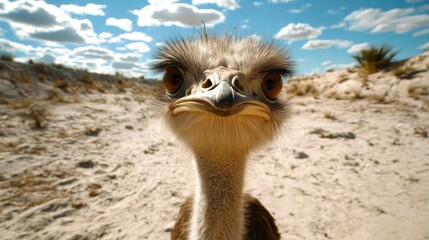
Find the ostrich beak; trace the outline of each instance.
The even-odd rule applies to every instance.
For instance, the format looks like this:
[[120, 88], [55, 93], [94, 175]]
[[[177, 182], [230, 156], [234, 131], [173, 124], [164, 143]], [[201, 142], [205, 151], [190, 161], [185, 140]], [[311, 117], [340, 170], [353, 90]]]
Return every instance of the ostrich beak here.
[[207, 87], [203, 82], [198, 90], [192, 94], [179, 99], [174, 102], [171, 107], [174, 115], [184, 112], [195, 112], [212, 114], [217, 116], [224, 117], [237, 116], [242, 115], [262, 117], [265, 121], [271, 119], [270, 108], [265, 104], [252, 98], [250, 92], [243, 85], [239, 83], [236, 76], [230, 75], [222, 78], [218, 77], [212, 77], [218, 75], [210, 74], [211, 78], [207, 78], [210, 83]]

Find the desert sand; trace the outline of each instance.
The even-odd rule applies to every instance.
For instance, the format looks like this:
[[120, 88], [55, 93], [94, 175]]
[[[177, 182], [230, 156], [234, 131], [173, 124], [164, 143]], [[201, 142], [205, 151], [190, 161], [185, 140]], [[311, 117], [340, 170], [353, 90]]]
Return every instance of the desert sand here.
[[[151, 92], [158, 90], [145, 84], [125, 86], [118, 91], [76, 93], [71, 86], [56, 85], [56, 98], [42, 98], [26, 86], [36, 79], [21, 83], [3, 74], [1, 78], [0, 133], [0, 239], [74, 239], [168, 239], [180, 206], [184, 199], [194, 192], [194, 172], [191, 152], [164, 127], [157, 104], [153, 106]], [[351, 240], [374, 239], [391, 239], [418, 240], [429, 239], [429, 51], [404, 62], [400, 70], [382, 72], [362, 77], [356, 69], [344, 69], [315, 76], [292, 79], [286, 83], [284, 92], [290, 99], [292, 114], [283, 131], [276, 140], [252, 154], [246, 172], [246, 191], [259, 198], [275, 218], [283, 239], [347, 239]], [[43, 93], [52, 82], [49, 78], [40, 86], [45, 85]]]

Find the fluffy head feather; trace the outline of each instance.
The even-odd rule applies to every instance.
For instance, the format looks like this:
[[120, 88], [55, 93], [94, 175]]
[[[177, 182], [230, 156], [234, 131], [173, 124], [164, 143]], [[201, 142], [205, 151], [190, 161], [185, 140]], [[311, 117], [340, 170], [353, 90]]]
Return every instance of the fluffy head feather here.
[[250, 89], [248, 96], [267, 105], [269, 109], [270, 119], [266, 120], [259, 117], [235, 115], [224, 117], [198, 112], [186, 112], [175, 115], [172, 111], [171, 104], [185, 96], [172, 97], [165, 94], [159, 99], [170, 105], [165, 113], [167, 123], [175, 134], [195, 151], [200, 152], [207, 152], [211, 151], [238, 154], [246, 153], [273, 138], [288, 115], [287, 100], [281, 95], [273, 102], [268, 102], [258, 96], [258, 85], [266, 73], [276, 72], [285, 77], [291, 76], [293, 72], [293, 66], [286, 51], [272, 42], [264, 42], [252, 37], [241, 37], [226, 35], [218, 36], [204, 34], [188, 39], [178, 38], [161, 46], [155, 58], [153, 69], [157, 71], [162, 72], [170, 66], [175, 66], [184, 72], [184, 78], [186, 89], [186, 96], [193, 94], [199, 90], [204, 78], [205, 71], [222, 67], [240, 72], [244, 76], [243, 83], [247, 85], [245, 89]]

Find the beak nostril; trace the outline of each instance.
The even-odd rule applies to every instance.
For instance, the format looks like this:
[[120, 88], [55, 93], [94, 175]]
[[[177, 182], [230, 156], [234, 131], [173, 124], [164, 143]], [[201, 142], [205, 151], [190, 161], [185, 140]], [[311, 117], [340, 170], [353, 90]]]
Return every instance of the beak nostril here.
[[206, 79], [201, 85], [201, 87], [205, 89], [210, 88], [213, 84], [211, 80], [210, 79]]
[[244, 87], [242, 86], [238, 77], [234, 77], [234, 79], [232, 81], [232, 85], [240, 91], [242, 92], [244, 91]]

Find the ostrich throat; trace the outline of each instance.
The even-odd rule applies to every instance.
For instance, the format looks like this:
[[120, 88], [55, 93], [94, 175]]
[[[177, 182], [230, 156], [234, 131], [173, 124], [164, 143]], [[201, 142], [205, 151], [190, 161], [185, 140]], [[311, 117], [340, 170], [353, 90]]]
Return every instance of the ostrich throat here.
[[[242, 239], [244, 224], [244, 216], [242, 204], [243, 186], [246, 159], [247, 153], [239, 153], [235, 152], [230, 149], [211, 151], [207, 149], [200, 151], [194, 149], [197, 180], [193, 211], [191, 223], [190, 240], [218, 239], [222, 240], [230, 239], [238, 240]], [[228, 146], [223, 146], [223, 148], [228, 148]]]

